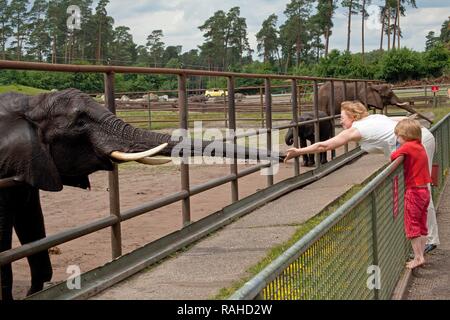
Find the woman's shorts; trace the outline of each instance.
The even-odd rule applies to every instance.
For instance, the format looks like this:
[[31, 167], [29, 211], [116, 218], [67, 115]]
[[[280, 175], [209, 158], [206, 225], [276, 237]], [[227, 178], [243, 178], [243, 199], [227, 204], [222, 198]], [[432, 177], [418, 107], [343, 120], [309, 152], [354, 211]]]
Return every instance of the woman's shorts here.
[[430, 193], [427, 187], [414, 187], [412, 188], [408, 188], [405, 193], [405, 205], [404, 220], [406, 237], [410, 239], [422, 236], [428, 236], [427, 221], [427, 210], [430, 200]]

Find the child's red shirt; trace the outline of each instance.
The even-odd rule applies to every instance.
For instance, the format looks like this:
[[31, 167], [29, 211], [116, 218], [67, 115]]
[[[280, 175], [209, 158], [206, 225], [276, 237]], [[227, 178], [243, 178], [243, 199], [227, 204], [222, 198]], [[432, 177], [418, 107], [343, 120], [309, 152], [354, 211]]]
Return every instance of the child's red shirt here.
[[431, 179], [429, 170], [428, 157], [424, 148], [421, 142], [416, 140], [406, 142], [390, 155], [392, 161], [396, 159], [401, 155], [405, 156], [404, 163], [404, 171], [406, 189], [417, 186], [425, 185], [431, 182]]

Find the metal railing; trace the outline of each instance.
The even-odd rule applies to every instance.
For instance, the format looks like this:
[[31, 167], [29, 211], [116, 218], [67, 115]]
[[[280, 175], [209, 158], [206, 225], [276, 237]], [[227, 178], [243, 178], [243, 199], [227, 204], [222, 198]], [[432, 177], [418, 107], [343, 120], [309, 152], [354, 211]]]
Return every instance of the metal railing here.
[[[257, 78], [265, 80], [265, 128], [254, 133], [267, 132], [267, 144], [270, 150], [272, 132], [276, 129], [294, 127], [294, 146], [299, 147], [298, 134], [298, 126], [306, 123], [297, 121], [298, 110], [296, 81], [312, 81], [316, 98], [318, 90], [318, 81], [330, 81], [332, 86], [329, 106], [330, 110], [330, 117], [318, 119], [318, 99], [314, 100], [315, 119], [308, 123], [314, 123], [316, 136], [319, 137], [319, 121], [324, 121], [335, 118], [334, 111], [334, 81], [345, 82], [349, 81], [354, 83], [363, 82], [367, 91], [367, 83], [371, 80], [321, 78], [292, 76], [201, 71], [197, 70], [102, 66], [55, 65], [51, 64], [24, 62], [17, 62], [0, 60], [0, 69], [28, 70], [41, 71], [95, 73], [103, 73], [105, 81], [105, 104], [115, 114], [114, 83], [116, 73], [170, 74], [178, 76], [178, 93], [179, 125], [181, 129], [188, 129], [188, 117], [186, 80], [188, 76], [213, 76], [225, 77], [228, 82], [228, 93], [234, 92], [236, 78]], [[20, 259], [49, 248], [81, 237], [111, 226], [111, 240], [112, 260], [122, 255], [121, 222], [176, 202], [182, 202], [182, 225], [187, 227], [191, 222], [190, 197], [199, 193], [230, 182], [231, 199], [233, 203], [239, 200], [238, 185], [239, 179], [265, 168], [270, 168], [271, 163], [261, 163], [238, 172], [235, 158], [230, 165], [230, 174], [198, 186], [191, 186], [189, 182], [189, 166], [188, 162], [182, 162], [180, 169], [181, 180], [180, 191], [144, 204], [124, 212], [120, 210], [119, 194], [120, 192], [117, 165], [109, 175], [110, 205], [110, 215], [106, 217], [81, 226], [64, 231], [34, 242], [26, 244], [10, 250], [0, 252], [0, 266]], [[271, 97], [271, 83], [273, 79], [291, 80], [293, 122], [284, 126], [272, 126]], [[230, 129], [236, 128], [235, 99], [228, 99], [228, 125]], [[19, 182], [4, 177], [8, 179], [0, 179], [0, 187], [8, 187]], [[297, 176], [301, 173], [298, 157], [295, 161], [293, 176]], [[273, 176], [269, 175], [267, 179], [267, 186], [271, 186], [273, 182]], [[238, 135], [228, 137], [228, 141], [236, 141]], [[316, 158], [317, 167], [320, 168], [320, 160]], [[367, 92], [364, 99], [367, 101]]]
[[[403, 210], [404, 178], [401, 157], [387, 167], [354, 196], [318, 225], [233, 294], [229, 299], [390, 299], [402, 271], [411, 246], [404, 235]], [[450, 166], [450, 114], [449, 114], [431, 129], [437, 140], [437, 147], [433, 162], [439, 165], [439, 187], [433, 187], [434, 201], [442, 190], [444, 177]]]

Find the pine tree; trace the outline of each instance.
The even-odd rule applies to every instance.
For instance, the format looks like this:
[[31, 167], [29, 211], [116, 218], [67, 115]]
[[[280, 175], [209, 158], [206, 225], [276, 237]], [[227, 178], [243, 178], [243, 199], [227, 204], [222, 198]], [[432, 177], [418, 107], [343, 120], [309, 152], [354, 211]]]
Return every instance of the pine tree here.
[[9, 11], [11, 19], [11, 26], [13, 30], [13, 35], [14, 39], [11, 43], [12, 47], [16, 47], [16, 60], [21, 60], [22, 54], [23, 43], [26, 38], [29, 31], [28, 24], [28, 20], [27, 7], [30, 1], [26, 0], [12, 0], [9, 6]]
[[271, 14], [267, 19], [262, 22], [262, 27], [256, 35], [257, 43], [258, 41], [257, 48], [258, 52], [260, 52], [259, 56], [262, 56], [265, 63], [273, 63], [275, 54], [278, 54], [279, 40], [279, 32], [276, 27], [277, 22], [278, 18], [276, 14]]
[[1, 56], [4, 61], [6, 58], [6, 44], [9, 38], [12, 34], [12, 31], [10, 17], [10, 9], [9, 11], [7, 0], [0, 0], [0, 36]]
[[[290, 33], [290, 34], [287, 38], [291, 40], [290, 42], [288, 39], [288, 43], [295, 42], [296, 63], [299, 67], [301, 60], [301, 51], [305, 45], [304, 40], [307, 31], [306, 24], [309, 19], [311, 14], [312, 4], [313, 1], [309, 0], [292, 0], [286, 7], [284, 13], [287, 17], [286, 22], [283, 27], [284, 31]], [[289, 35], [285, 33], [286, 36]]]
[[319, 0], [317, 6], [317, 14], [314, 16], [321, 29], [325, 40], [325, 58], [328, 54], [329, 48], [329, 39], [332, 33], [333, 21], [333, 16], [335, 11], [337, 7], [336, 4], [337, 0]]
[[31, 32], [28, 38], [28, 42], [27, 51], [28, 55], [41, 62], [50, 54], [50, 48], [51, 40], [49, 35], [49, 31], [47, 27], [47, 23], [48, 3], [46, 0], [35, 0], [33, 5], [29, 13], [30, 20], [29, 20]]
[[147, 41], [146, 46], [148, 47], [149, 55], [149, 56], [154, 67], [162, 66], [162, 59], [164, 51], [164, 44], [161, 40], [163, 36], [163, 31], [161, 30], [153, 30], [151, 34], [147, 37]]

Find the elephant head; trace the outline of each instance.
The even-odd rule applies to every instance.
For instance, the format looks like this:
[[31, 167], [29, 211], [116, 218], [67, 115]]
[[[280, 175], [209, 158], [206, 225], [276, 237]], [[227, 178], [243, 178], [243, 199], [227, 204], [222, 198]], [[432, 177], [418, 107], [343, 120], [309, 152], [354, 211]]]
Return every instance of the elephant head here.
[[[113, 161], [122, 161], [137, 160], [127, 153], [138, 153], [150, 149], [154, 149], [138, 156], [144, 162], [151, 162], [150, 158], [142, 158], [157, 153], [170, 156], [173, 149], [178, 145], [180, 141], [172, 141], [172, 136], [132, 127], [120, 119], [86, 94], [74, 89], [69, 89], [58, 92], [43, 94], [32, 97], [15, 93], [2, 94], [0, 101], [0, 124], [2, 135], [0, 142], [0, 178], [19, 177], [27, 184], [46, 191], [59, 191], [65, 185], [89, 189], [88, 175], [99, 170], [113, 170]], [[210, 141], [204, 141], [199, 144], [192, 143], [191, 154], [199, 155], [209, 145]], [[241, 147], [236, 147], [239, 158], [248, 158], [252, 152], [259, 152]], [[220, 142], [223, 151], [227, 150], [227, 146]]]
[[[390, 84], [380, 84], [378, 85], [372, 85], [368, 86], [367, 99], [367, 104], [372, 107], [383, 110], [384, 106], [391, 105], [397, 106], [411, 113], [415, 113], [420, 117], [430, 122], [431, 123], [432, 121], [409, 106], [409, 102], [403, 102], [397, 97], [393, 91], [393, 86]], [[360, 97], [364, 97], [364, 93], [360, 90]], [[364, 98], [361, 98], [361, 101], [364, 101]]]

